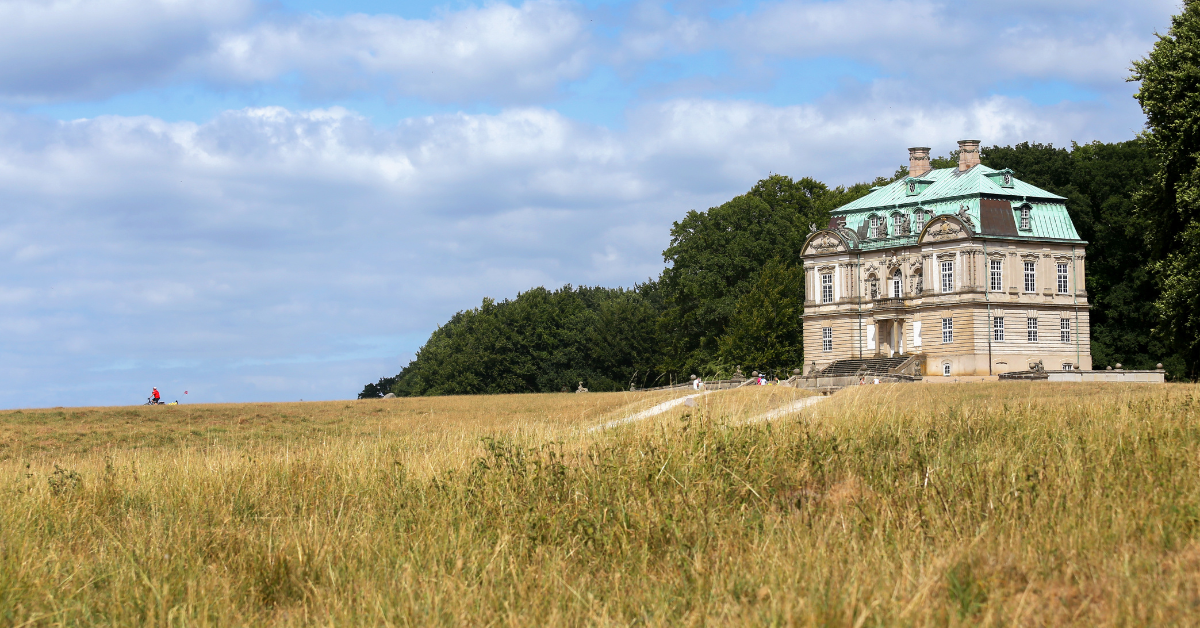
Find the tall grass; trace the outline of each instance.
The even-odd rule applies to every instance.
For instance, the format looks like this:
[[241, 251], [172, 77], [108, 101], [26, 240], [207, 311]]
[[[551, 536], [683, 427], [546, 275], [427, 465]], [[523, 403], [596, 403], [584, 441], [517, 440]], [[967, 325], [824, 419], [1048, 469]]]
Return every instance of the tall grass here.
[[[1063, 625], [1196, 624], [1200, 605], [1200, 398], [1196, 386], [996, 384], [873, 386], [847, 390], [790, 419], [746, 426], [740, 421], [784, 401], [781, 389], [721, 392], [656, 419], [595, 433], [582, 430], [649, 401], [631, 396], [563, 395], [287, 406], [226, 406], [217, 420], [145, 410], [87, 410], [76, 420], [120, 432], [122, 418], [159, 420], [136, 440], [114, 447], [59, 436], [71, 423], [54, 411], [0, 414], [9, 442], [0, 466], [0, 623], [142, 625], [560, 625]], [[308, 413], [308, 421], [271, 428], [270, 412]], [[265, 415], [257, 432], [235, 422], [239, 413]], [[436, 422], [403, 402], [448, 410]], [[225, 420], [228, 433], [205, 432]]]

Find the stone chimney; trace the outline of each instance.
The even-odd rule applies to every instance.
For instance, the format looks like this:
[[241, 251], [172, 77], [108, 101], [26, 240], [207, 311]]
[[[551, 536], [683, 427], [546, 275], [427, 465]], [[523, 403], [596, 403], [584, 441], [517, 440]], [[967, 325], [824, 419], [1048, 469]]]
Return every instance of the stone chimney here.
[[919, 177], [932, 170], [929, 156], [931, 148], [927, 147], [913, 147], [908, 149], [910, 154], [909, 175], [913, 177]]
[[960, 140], [958, 142], [960, 153], [959, 151], [958, 171], [965, 171], [980, 163], [979, 146], [981, 141], [977, 140]]

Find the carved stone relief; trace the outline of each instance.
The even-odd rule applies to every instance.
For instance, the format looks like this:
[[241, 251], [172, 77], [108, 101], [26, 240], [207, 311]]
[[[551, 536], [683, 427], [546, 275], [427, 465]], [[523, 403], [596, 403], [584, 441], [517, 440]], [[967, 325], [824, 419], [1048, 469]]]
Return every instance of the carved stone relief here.
[[838, 251], [842, 246], [842, 242], [834, 236], [829, 234], [823, 234], [814, 238], [810, 243], [807, 252], [819, 254], [829, 253]]
[[961, 227], [944, 220], [931, 227], [926, 232], [926, 237], [931, 240], [936, 242], [967, 237], [967, 234]]

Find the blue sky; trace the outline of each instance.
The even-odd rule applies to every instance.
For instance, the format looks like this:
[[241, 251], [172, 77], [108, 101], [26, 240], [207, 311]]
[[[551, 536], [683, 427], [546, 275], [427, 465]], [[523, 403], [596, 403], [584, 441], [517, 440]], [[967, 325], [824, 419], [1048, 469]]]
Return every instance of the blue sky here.
[[195, 402], [352, 398], [366, 382], [400, 371], [432, 330], [455, 312], [538, 285], [630, 285], [658, 274], [671, 221], [736, 196], [771, 171], [844, 185], [895, 171], [914, 144], [946, 153], [967, 136], [991, 144], [1129, 140], [1144, 127], [1127, 70], [1167, 28], [1177, 2], [1012, 1], [1001, 4], [912, 0], [732, 1], [325, 2], [318, 0], [0, 0], [0, 347], [0, 408], [139, 403], [156, 384], [170, 399]]

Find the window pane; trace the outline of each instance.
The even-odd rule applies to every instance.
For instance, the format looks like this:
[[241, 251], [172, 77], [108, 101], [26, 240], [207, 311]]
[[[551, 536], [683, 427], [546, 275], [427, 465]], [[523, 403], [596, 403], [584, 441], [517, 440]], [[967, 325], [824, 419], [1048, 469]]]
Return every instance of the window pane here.
[[993, 341], [1002, 341], [1005, 339], [1004, 328], [1004, 317], [993, 317]]
[[1027, 318], [1027, 341], [1032, 342], [1038, 342], [1038, 320], [1035, 318]]

